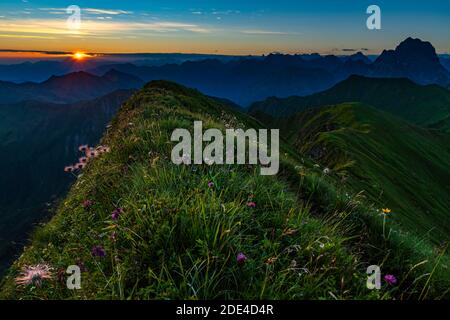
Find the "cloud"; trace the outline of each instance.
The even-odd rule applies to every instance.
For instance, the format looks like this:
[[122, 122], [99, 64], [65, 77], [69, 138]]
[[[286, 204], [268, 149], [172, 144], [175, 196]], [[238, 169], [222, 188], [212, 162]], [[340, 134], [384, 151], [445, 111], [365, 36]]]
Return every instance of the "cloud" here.
[[20, 38], [29, 39], [31, 38], [36, 39], [57, 39], [54, 37], [49, 36], [33, 35], [15, 34], [0, 34], [0, 38], [12, 38], [16, 39]]
[[60, 51], [52, 51], [34, 50], [29, 50], [11, 49], [0, 49], [0, 52], [15, 53], [38, 53], [52, 55], [58, 55], [69, 54], [72, 52]]
[[[81, 8], [81, 14], [85, 13], [93, 15], [126, 15], [133, 14], [133, 12], [131, 11], [119, 10], [106, 9], [90, 8]], [[39, 10], [44, 11], [45, 11], [50, 14], [62, 14], [66, 13], [67, 8], [39, 8]]]
[[83, 9], [82, 7], [82, 12], [87, 12], [91, 14], [108, 15], [117, 15], [126, 14], [130, 14], [134, 13], [132, 11], [118, 10], [109, 10], [101, 9], [89, 8]]
[[351, 48], [343, 48], [345, 49], [341, 49], [341, 51], [346, 52], [354, 52], [358, 50]]
[[278, 31], [262, 30], [259, 30], [255, 29], [253, 30], [241, 30], [241, 33], [251, 35], [289, 35], [293, 33], [282, 32]]
[[144, 22], [142, 23], [130, 21], [125, 21], [117, 22], [109, 19], [101, 20], [82, 20], [80, 29], [69, 29], [65, 19], [20, 19], [18, 20], [10, 20], [4, 21], [0, 20], [0, 32], [11, 34], [15, 34], [49, 36], [53, 35], [70, 36], [115, 36], [129, 32], [153, 31], [154, 32], [178, 32], [209, 33], [210, 29], [194, 24], [169, 21], [161, 22]]

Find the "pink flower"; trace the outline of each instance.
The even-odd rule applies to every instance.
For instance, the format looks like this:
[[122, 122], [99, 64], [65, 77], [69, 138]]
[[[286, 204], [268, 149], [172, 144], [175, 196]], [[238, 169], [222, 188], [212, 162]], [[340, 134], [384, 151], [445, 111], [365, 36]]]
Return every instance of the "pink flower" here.
[[74, 166], [67, 166], [64, 168], [64, 172], [73, 172], [75, 170]]
[[15, 280], [17, 285], [21, 285], [25, 286], [32, 285], [41, 286], [43, 280], [51, 279], [51, 272], [52, 268], [45, 264], [39, 264], [34, 266], [26, 266], [22, 269], [22, 273]]
[[90, 200], [85, 200], [83, 203], [83, 207], [86, 209], [90, 208], [92, 206], [93, 202]]
[[239, 264], [243, 264], [247, 259], [247, 258], [242, 252], [238, 254], [236, 258], [237, 263]]
[[214, 183], [211, 181], [208, 182], [208, 187], [211, 188], [215, 187], [214, 186]]
[[384, 280], [390, 285], [393, 285], [397, 283], [397, 280], [395, 276], [390, 274], [388, 274], [384, 276]]
[[255, 208], [256, 207], [256, 203], [252, 201], [251, 201], [247, 203], [247, 206], [251, 208]]
[[102, 246], [98, 245], [92, 248], [91, 253], [94, 257], [105, 257], [106, 255], [106, 253]]
[[82, 157], [80, 158], [79, 159], [79, 163], [87, 163], [87, 159], [88, 161], [87, 157]]
[[86, 164], [87, 163], [78, 163], [74, 165], [75, 169], [80, 170], [85, 168]]
[[111, 216], [113, 221], [114, 220], [118, 220], [119, 216], [123, 213], [123, 208], [117, 208], [112, 212]]
[[81, 146], [80, 145], [78, 149], [80, 152], [84, 152], [90, 147], [87, 145], [82, 145]]
[[89, 158], [95, 157], [99, 154], [98, 153], [94, 148], [88, 148], [90, 149], [86, 150], [86, 156]]

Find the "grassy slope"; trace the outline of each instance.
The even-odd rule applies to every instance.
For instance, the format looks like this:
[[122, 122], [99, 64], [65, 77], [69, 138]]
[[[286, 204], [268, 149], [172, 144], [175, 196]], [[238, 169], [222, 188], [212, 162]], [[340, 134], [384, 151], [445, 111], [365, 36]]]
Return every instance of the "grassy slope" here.
[[436, 131], [423, 129], [370, 107], [354, 103], [348, 103], [339, 105], [312, 110], [295, 115], [288, 119], [276, 119], [274, 127], [287, 128], [284, 133], [300, 152], [310, 154], [324, 165], [329, 167], [348, 178], [348, 184], [355, 190], [363, 190], [373, 200], [394, 209], [393, 219], [399, 220], [408, 230], [412, 230], [436, 243], [447, 241], [450, 233], [450, 136]]
[[346, 80], [323, 92], [304, 97], [272, 98], [253, 104], [250, 108], [252, 112], [261, 111], [268, 114], [276, 115], [282, 114], [287, 116], [310, 108], [349, 102], [359, 102], [367, 104], [388, 112], [413, 123], [423, 126], [428, 126], [438, 128], [444, 131], [450, 132], [450, 91], [436, 85], [420, 86], [408, 79], [394, 78], [387, 79], [379, 78], [369, 78], [361, 76], [351, 76]]
[[[361, 197], [346, 194], [334, 187], [335, 177], [325, 176], [307, 160], [303, 160], [286, 147], [283, 151], [282, 170], [278, 176], [260, 177], [258, 168], [246, 166], [176, 166], [169, 161], [172, 144], [168, 142], [173, 129], [181, 127], [191, 128], [194, 120], [202, 120], [207, 127], [259, 127], [257, 122], [193, 91], [168, 82], [152, 82], [124, 105], [103, 140], [103, 144], [109, 145], [112, 151], [89, 164], [59, 208], [55, 217], [44, 227], [37, 230], [30, 245], [12, 267], [1, 288], [0, 298], [131, 298], [138, 299], [261, 298], [318, 299], [347, 298], [432, 297], [442, 297], [449, 284], [445, 266], [436, 263], [440, 253], [418, 243], [412, 235], [394, 233], [388, 240], [381, 237], [381, 220], [376, 209], [365, 206]], [[49, 262], [56, 270], [63, 270], [69, 265], [77, 263], [85, 266], [81, 291], [70, 291], [57, 279], [45, 283], [41, 288], [17, 288], [13, 281], [23, 265]], [[365, 268], [371, 264], [380, 264], [384, 273], [395, 273], [401, 282], [398, 288], [383, 287], [378, 293], [365, 288]], [[106, 258], [91, 257], [91, 247], [102, 244], [106, 251]], [[116, 206], [124, 207], [124, 212], [117, 222], [111, 221], [111, 212]], [[237, 252], [244, 252], [249, 259], [242, 265], [238, 265], [235, 259]], [[252, 193], [257, 204], [255, 209], [245, 206]], [[85, 199], [93, 200], [94, 204], [88, 211], [81, 206]], [[208, 188], [207, 181], [214, 181], [215, 187]], [[413, 266], [427, 258], [428, 262]]]

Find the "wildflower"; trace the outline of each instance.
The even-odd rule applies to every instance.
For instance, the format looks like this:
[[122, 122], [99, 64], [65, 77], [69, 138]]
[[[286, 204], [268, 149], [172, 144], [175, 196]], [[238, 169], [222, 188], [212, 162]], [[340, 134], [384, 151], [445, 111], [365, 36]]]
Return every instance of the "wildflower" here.
[[118, 220], [119, 216], [123, 213], [123, 209], [121, 208], [117, 208], [112, 212], [111, 216], [113, 220]]
[[82, 157], [80, 158], [79, 159], [79, 163], [87, 163], [87, 159], [88, 161], [87, 157]]
[[397, 280], [395, 276], [390, 274], [388, 274], [384, 276], [384, 280], [390, 285], [393, 285], [397, 283]]
[[15, 280], [17, 285], [21, 285], [25, 286], [32, 285], [41, 286], [43, 280], [52, 278], [51, 272], [52, 268], [45, 264], [39, 264], [34, 266], [26, 266], [22, 269], [22, 273]]
[[86, 156], [89, 158], [95, 157], [99, 154], [98, 153], [94, 148], [88, 148], [90, 149], [86, 150]]
[[91, 252], [94, 257], [105, 257], [106, 255], [106, 253], [102, 246], [98, 245], [92, 248]]
[[252, 201], [251, 201], [247, 203], [247, 207], [251, 208], [255, 208], [256, 207], [256, 203]]
[[383, 214], [389, 214], [391, 211], [391, 209], [387, 208], [383, 208], [382, 210]]
[[73, 172], [75, 170], [74, 166], [67, 166], [64, 168], [64, 172]]
[[93, 202], [90, 200], [87, 200], [83, 201], [83, 207], [86, 209], [90, 208], [92, 206]]
[[90, 147], [87, 145], [82, 145], [81, 146], [80, 145], [78, 149], [80, 152], [84, 152]]
[[104, 146], [101, 146], [97, 148], [97, 151], [101, 153], [106, 153], [112, 150], [108, 147]]
[[75, 169], [80, 170], [85, 168], [86, 164], [87, 163], [78, 163], [74, 165]]
[[214, 183], [211, 181], [208, 182], [208, 187], [211, 188], [215, 187], [214, 186]]
[[324, 174], [329, 174], [330, 173], [330, 169], [328, 168], [324, 168], [323, 171]]
[[247, 259], [247, 258], [242, 252], [238, 254], [236, 258], [237, 263], [239, 264], [243, 264]]

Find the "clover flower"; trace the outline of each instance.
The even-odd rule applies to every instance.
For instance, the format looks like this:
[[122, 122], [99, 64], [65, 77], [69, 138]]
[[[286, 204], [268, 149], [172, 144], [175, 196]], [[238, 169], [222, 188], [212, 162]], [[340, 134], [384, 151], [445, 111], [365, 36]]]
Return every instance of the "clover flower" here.
[[393, 285], [397, 283], [397, 280], [395, 276], [390, 274], [388, 274], [384, 276], [384, 280], [390, 285]]
[[106, 255], [106, 253], [103, 247], [99, 245], [95, 246], [94, 246], [91, 251], [92, 256], [97, 257], [105, 257]]
[[247, 258], [244, 253], [241, 252], [236, 256], [236, 260], [238, 264], [242, 264], [246, 262], [245, 261], [247, 260]]
[[120, 216], [123, 212], [123, 208], [117, 208], [112, 212], [111, 216], [112, 220], [118, 220]]

